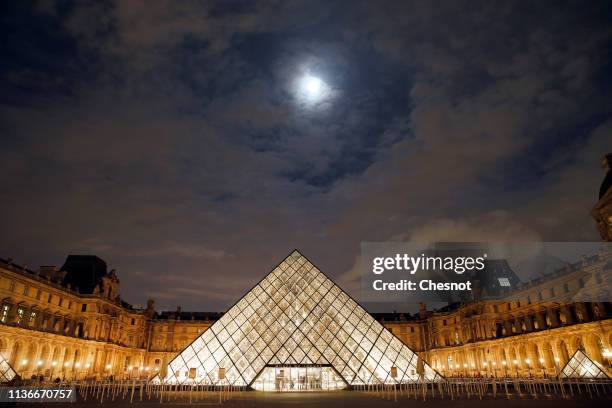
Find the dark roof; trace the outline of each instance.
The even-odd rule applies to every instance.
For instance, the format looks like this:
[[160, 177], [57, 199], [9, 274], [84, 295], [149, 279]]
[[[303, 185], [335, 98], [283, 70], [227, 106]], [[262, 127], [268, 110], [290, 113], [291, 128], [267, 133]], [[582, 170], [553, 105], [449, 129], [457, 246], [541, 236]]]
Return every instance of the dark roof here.
[[599, 193], [599, 199], [601, 199], [612, 186], [612, 170], [609, 170], [606, 175], [601, 185]]
[[107, 276], [107, 265], [105, 261], [94, 255], [69, 255], [60, 270], [67, 272], [63, 284], [70, 285], [74, 288], [78, 288], [80, 293], [89, 294], [95, 293], [95, 288], [101, 281], [102, 277]]
[[[482, 293], [483, 297], [495, 298], [516, 288], [521, 282], [519, 278], [509, 265], [505, 259], [490, 259], [485, 261], [485, 268], [475, 274], [484, 293]], [[509, 286], [503, 286], [500, 278], [504, 278], [508, 280]]]
[[218, 320], [224, 313], [216, 312], [203, 312], [173, 311], [163, 311], [156, 313], [155, 319], [166, 320], [170, 319], [183, 320], [211, 321]]
[[387, 322], [397, 322], [414, 321], [419, 319], [418, 314], [412, 315], [408, 312], [394, 312], [390, 313], [386, 312], [381, 312], [379, 313], [370, 313], [377, 321], [382, 322], [382, 321]]

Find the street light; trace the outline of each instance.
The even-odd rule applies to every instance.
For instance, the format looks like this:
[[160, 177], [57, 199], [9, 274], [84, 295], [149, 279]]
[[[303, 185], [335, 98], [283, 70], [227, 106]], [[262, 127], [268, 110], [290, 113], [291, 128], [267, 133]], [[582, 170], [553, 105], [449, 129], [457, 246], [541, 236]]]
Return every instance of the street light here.
[[39, 381], [40, 369], [41, 365], [42, 367], [43, 362], [42, 360], [38, 360], [37, 362], [37, 366], [36, 375], [37, 376], [36, 380], [37, 382]]
[[525, 362], [526, 363], [529, 375], [531, 378], [530, 363], [530, 359], [526, 359]]

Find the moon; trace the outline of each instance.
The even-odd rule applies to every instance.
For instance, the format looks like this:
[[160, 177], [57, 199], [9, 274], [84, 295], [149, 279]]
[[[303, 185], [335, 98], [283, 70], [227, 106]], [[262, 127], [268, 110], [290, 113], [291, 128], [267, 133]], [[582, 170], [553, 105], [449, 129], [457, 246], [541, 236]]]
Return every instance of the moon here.
[[318, 77], [311, 75], [306, 75], [300, 79], [300, 88], [301, 92], [308, 101], [315, 102], [322, 98], [324, 93], [325, 83]]

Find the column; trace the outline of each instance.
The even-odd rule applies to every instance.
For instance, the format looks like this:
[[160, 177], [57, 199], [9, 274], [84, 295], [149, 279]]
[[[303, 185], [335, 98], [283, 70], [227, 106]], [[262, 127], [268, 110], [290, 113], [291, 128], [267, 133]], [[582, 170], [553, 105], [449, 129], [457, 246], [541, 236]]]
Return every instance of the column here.
[[566, 324], [569, 325], [573, 324], [574, 322], [573, 314], [571, 312], [569, 305], [563, 305], [561, 308], [561, 312], [562, 312], [565, 318]]
[[555, 328], [559, 326], [559, 322], [557, 316], [556, 310], [551, 308], [550, 308], [546, 310], [547, 316], [547, 317], [550, 322], [550, 327]]
[[526, 328], [526, 332], [532, 332], [534, 331], [533, 320], [534, 316], [532, 315], [529, 315], [525, 316], [524, 320]]
[[537, 322], [538, 330], [542, 330], [546, 328], [547, 327], [545, 311], [540, 310], [536, 312], [535, 317]]
[[514, 320], [515, 332], [517, 334], [519, 334], [523, 332], [522, 327], [522, 321], [521, 317], [517, 316]]

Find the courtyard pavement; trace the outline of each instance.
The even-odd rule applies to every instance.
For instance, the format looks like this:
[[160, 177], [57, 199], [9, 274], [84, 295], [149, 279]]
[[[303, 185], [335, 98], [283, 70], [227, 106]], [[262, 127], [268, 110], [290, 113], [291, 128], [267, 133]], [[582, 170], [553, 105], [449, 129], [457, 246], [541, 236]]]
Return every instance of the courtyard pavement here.
[[[536, 399], [528, 398], [522, 399], [516, 398], [510, 399], [502, 398], [498, 395], [497, 399], [486, 398], [482, 400], [476, 399], [437, 399], [417, 400], [404, 396], [398, 398], [398, 402], [393, 402], [393, 394], [390, 400], [371, 394], [355, 391], [334, 391], [336, 392], [288, 393], [239, 392], [221, 405], [228, 407], [252, 408], [289, 407], [320, 408], [345, 408], [388, 407], [410, 407], [471, 408], [475, 406], [496, 408], [509, 407], [557, 408], [568, 407], [607, 407], [611, 405], [612, 397], [597, 399], [576, 398], [572, 399], [544, 398]], [[101, 405], [99, 400], [80, 401], [75, 403], [61, 404], [56, 403], [45, 405], [55, 407], [120, 407], [190, 407], [189, 400], [174, 400], [160, 404], [159, 401], [147, 400], [140, 402], [135, 398], [134, 404], [130, 404], [128, 400], [105, 400]], [[212, 396], [206, 400], [193, 402], [191, 406], [218, 406], [218, 398]], [[30, 406], [42, 407], [42, 404], [30, 404]], [[29, 404], [18, 404], [17, 407], [24, 407]]]

